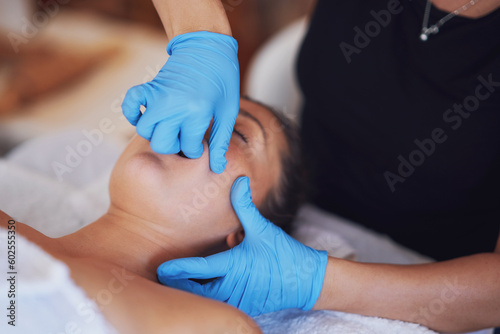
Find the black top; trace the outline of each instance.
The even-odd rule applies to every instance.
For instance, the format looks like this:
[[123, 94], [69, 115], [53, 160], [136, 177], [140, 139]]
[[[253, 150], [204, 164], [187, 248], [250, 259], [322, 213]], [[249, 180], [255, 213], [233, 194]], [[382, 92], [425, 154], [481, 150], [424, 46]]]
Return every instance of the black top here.
[[[494, 250], [500, 228], [500, 9], [478, 19], [455, 17], [443, 25], [438, 33], [424, 42], [419, 39], [425, 7], [425, 0], [351, 0], [345, 1], [319, 0], [298, 60], [298, 76], [305, 98], [302, 120], [302, 132], [312, 191], [310, 200], [321, 208], [334, 212], [391, 236], [397, 242], [439, 260]], [[447, 14], [432, 6], [429, 21], [431, 25]]]

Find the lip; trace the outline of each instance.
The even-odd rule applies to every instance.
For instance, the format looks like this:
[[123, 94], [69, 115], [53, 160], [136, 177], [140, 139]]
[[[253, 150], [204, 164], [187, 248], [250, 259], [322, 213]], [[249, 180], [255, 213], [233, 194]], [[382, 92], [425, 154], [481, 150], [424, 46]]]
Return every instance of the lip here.
[[184, 158], [188, 159], [188, 157], [184, 155], [184, 154], [181, 150], [177, 155]]
[[132, 141], [134, 143], [128, 149], [132, 156], [139, 155], [143, 155], [147, 156], [154, 157], [154, 160], [158, 161], [163, 168], [168, 169], [177, 165], [182, 165], [186, 167], [193, 166], [197, 163], [201, 166], [206, 166], [202, 169], [210, 170], [209, 163], [209, 154], [208, 141], [204, 138], [202, 141], [203, 148], [203, 152], [201, 156], [196, 159], [192, 159], [179, 155], [179, 153], [171, 154], [163, 154], [155, 152], [151, 149], [150, 141], [143, 138], [138, 135], [136, 135]]
[[193, 162], [203, 160], [203, 158], [208, 157], [208, 144], [207, 140], [203, 139], [202, 142], [203, 148], [203, 152], [202, 154], [199, 158], [193, 159], [186, 157], [182, 151], [178, 153], [172, 154], [163, 154], [155, 152], [151, 149], [149, 140], [148, 142], [147, 140], [147, 147], [148, 151], [152, 153], [163, 161], [167, 161], [171, 159], [174, 159], [187, 162]]

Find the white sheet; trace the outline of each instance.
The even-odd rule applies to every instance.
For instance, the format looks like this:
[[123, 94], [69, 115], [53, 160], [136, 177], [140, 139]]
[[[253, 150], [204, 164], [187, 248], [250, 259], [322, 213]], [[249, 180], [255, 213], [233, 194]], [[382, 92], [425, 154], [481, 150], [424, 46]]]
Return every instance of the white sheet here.
[[0, 209], [6, 212], [18, 220], [29, 225], [47, 235], [51, 237], [57, 237], [71, 233], [95, 220], [106, 212], [109, 202], [107, 189], [110, 175], [112, 168], [124, 146], [111, 141], [104, 141], [99, 145], [94, 147], [91, 154], [83, 158], [81, 163], [70, 172], [62, 174], [60, 181], [51, 165], [55, 162], [65, 163], [67, 152], [66, 147], [75, 148], [81, 141], [86, 139], [82, 131], [70, 131], [53, 134], [27, 141], [9, 153], [5, 158], [0, 160]]
[[[40, 248], [18, 234], [12, 239], [8, 239], [8, 231], [0, 227], [0, 261], [3, 273], [7, 277], [0, 280], [0, 302], [2, 306], [2, 319], [0, 326], [0, 333], [24, 334], [33, 333], [82, 333], [95, 334], [116, 333], [112, 326], [106, 321], [99, 311], [96, 304], [88, 298], [83, 290], [72, 281], [68, 267], [61, 262], [53, 258]], [[7, 241], [11, 242], [10, 246], [15, 245], [15, 257], [13, 267], [9, 269], [7, 246]], [[12, 310], [5, 310], [8, 306]]]

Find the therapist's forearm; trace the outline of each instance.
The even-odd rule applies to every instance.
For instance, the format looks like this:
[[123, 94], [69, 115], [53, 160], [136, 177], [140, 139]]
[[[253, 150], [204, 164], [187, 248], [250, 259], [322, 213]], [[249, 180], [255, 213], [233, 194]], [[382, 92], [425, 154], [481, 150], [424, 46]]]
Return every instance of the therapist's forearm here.
[[153, 0], [153, 3], [159, 15], [169, 39], [181, 34], [197, 31], [208, 31], [228, 35], [232, 35], [230, 26], [223, 6], [220, 0]]
[[329, 258], [322, 292], [313, 309], [327, 309], [419, 323], [440, 332], [457, 332], [470, 331], [490, 327], [500, 326], [500, 253], [485, 253], [437, 263], [417, 265], [394, 265], [358, 263], [341, 259]]

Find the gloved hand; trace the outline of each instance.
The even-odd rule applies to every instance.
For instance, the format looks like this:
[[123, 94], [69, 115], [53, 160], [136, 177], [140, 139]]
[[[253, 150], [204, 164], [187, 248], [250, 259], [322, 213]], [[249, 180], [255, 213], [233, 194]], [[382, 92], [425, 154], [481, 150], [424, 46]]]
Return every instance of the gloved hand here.
[[[158, 74], [152, 81], [133, 87], [128, 91], [122, 104], [123, 114], [131, 124], [137, 127], [137, 133], [144, 138], [151, 141], [151, 147], [154, 152], [165, 154], [173, 154], [181, 151], [189, 158], [199, 158], [203, 152], [202, 140], [213, 118], [213, 124], [209, 139], [210, 167], [213, 172], [220, 173], [225, 169], [226, 163], [225, 154], [228, 148], [235, 121], [239, 111], [239, 68], [237, 56], [237, 43], [235, 39], [226, 35], [203, 31], [188, 33], [176, 36], [168, 43], [167, 50], [170, 57]], [[146, 111], [141, 115], [140, 106], [146, 107]]]
[[[186, 258], [169, 261], [159, 266], [157, 272], [159, 280], [162, 284], [228, 303], [253, 316], [289, 308], [311, 309], [319, 297], [323, 284], [328, 257], [326, 251], [317, 251], [298, 242], [269, 221], [262, 217], [252, 202], [248, 177], [240, 177], [234, 183], [231, 192], [231, 203], [245, 230], [244, 240], [237, 246], [227, 251], [203, 258]], [[217, 279], [202, 285], [188, 279]]]

